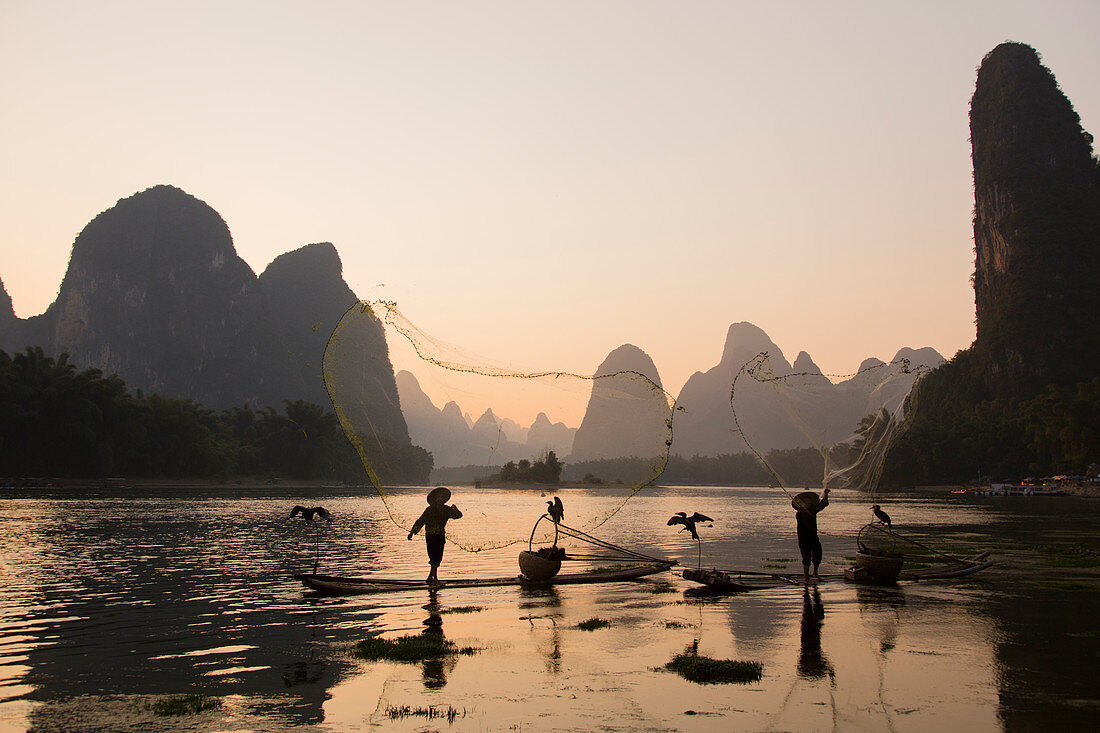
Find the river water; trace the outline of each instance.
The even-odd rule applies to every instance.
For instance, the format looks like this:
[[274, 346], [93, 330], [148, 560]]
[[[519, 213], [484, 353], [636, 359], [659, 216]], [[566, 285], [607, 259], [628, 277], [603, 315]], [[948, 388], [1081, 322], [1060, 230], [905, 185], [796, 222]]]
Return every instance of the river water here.
[[[7, 491], [0, 514], [0, 731], [256, 730], [653, 731], [803, 730], [1091, 730], [1100, 708], [1095, 672], [1100, 656], [1100, 501], [1067, 497], [989, 497], [912, 493], [879, 496], [899, 531], [943, 552], [966, 556], [990, 549], [998, 564], [969, 578], [875, 587], [828, 580], [808, 589], [799, 582], [735, 595], [703, 596], [675, 570], [637, 582], [530, 589], [511, 587], [426, 590], [329, 599], [306, 592], [291, 576], [319, 562], [322, 572], [421, 578], [427, 572], [422, 539], [410, 543], [373, 490], [273, 488], [224, 490], [179, 499], [169, 491], [112, 489], [75, 496], [59, 491]], [[663, 487], [643, 490], [593, 534], [613, 543], [694, 565], [799, 572], [790, 499], [777, 488]], [[539, 491], [456, 489], [454, 501], [491, 536], [514, 537], [530, 527], [546, 505]], [[434, 616], [446, 638], [477, 653], [417, 664], [360, 661], [350, 651], [364, 637], [420, 634]], [[819, 521], [825, 553], [822, 573], [840, 573], [854, 553], [856, 530], [872, 518], [867, 497], [836, 492]], [[750, 684], [697, 684], [663, 668], [688, 648], [708, 657], [761, 662], [764, 676]], [[469, 554], [449, 543], [440, 577], [514, 576], [519, 545]], [[221, 707], [193, 715], [158, 717], [150, 706], [163, 697], [194, 693], [217, 699]], [[676, 510], [713, 516], [698, 545], [665, 523]], [[562, 489], [567, 514], [608, 500], [607, 490]], [[296, 503], [327, 506], [336, 519], [330, 526], [286, 519]], [[410, 512], [423, 505], [424, 489], [399, 489], [391, 498]], [[611, 624], [584, 631], [577, 624], [596, 617]], [[423, 714], [393, 718], [405, 707]]]

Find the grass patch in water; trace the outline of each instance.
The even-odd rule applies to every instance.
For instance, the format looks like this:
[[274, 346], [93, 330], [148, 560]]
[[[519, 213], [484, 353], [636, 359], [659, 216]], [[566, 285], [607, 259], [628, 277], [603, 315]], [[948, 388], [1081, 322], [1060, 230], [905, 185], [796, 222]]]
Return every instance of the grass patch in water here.
[[216, 709], [222, 707], [222, 700], [196, 694], [186, 694], [167, 697], [155, 701], [149, 707], [156, 716], [172, 716], [193, 715], [208, 710]]
[[652, 594], [661, 594], [678, 593], [679, 591], [675, 588], [667, 584], [648, 584], [646, 590]]
[[597, 617], [593, 617], [577, 624], [577, 628], [581, 630], [589, 631], [601, 628], [611, 627], [611, 622], [607, 620]]
[[441, 610], [440, 614], [462, 614], [475, 613], [484, 610], [484, 608], [479, 606], [459, 606]]
[[417, 716], [424, 717], [430, 720], [438, 718], [446, 718], [448, 724], [452, 724], [458, 717], [465, 717], [465, 709], [461, 713], [449, 705], [445, 710], [432, 706], [425, 708], [420, 707], [414, 708], [407, 706], [387, 706], [385, 710], [386, 715], [392, 720], [400, 720], [410, 716]]
[[453, 642], [435, 634], [405, 636], [390, 640], [374, 637], [360, 641], [357, 645], [354, 653], [357, 657], [370, 661], [385, 660], [407, 662], [417, 662], [429, 659], [436, 659], [455, 654], [470, 655], [477, 653], [477, 649], [473, 647], [458, 648]]
[[689, 628], [693, 625], [684, 622], [672, 620], [667, 620], [664, 624], [665, 628], [671, 628], [669, 629], [680, 628]]
[[753, 661], [721, 660], [688, 653], [678, 655], [665, 665], [666, 669], [675, 672], [688, 681], [703, 684], [728, 684], [732, 683], [743, 684], [759, 681], [762, 677], [763, 663]]
[[783, 563], [789, 563], [793, 562], [793, 558], [763, 558], [766, 562]]

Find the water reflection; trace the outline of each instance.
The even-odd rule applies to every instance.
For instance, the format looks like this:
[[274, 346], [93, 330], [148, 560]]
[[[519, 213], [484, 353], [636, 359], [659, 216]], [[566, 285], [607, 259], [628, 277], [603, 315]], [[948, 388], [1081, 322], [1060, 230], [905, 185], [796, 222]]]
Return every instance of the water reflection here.
[[803, 590], [803, 606], [801, 622], [800, 649], [797, 670], [799, 677], [813, 679], [829, 676], [831, 679], [835, 673], [822, 651], [821, 632], [825, 616], [825, 611], [818, 588], [815, 586], [812, 591], [806, 586]]
[[[1053, 587], [1044, 573], [1025, 584], [995, 569], [967, 581], [866, 587], [832, 583], [813, 588], [794, 586], [706, 600], [647, 591], [645, 584], [459, 590], [339, 599], [313, 598], [289, 577], [320, 558], [322, 573], [408, 576], [422, 564], [421, 550], [388, 523], [383, 505], [364, 497], [319, 497], [338, 519], [318, 537], [316, 527], [286, 520], [287, 497], [199, 499], [116, 497], [77, 501], [58, 499], [10, 500], [0, 521], [0, 730], [63, 730], [77, 699], [87, 701], [86, 730], [153, 729], [158, 720], [116, 726], [109, 700], [195, 692], [227, 700], [215, 730], [316, 728], [327, 733], [385, 724], [385, 704], [449, 704], [472, 711], [461, 729], [547, 730], [545, 712], [569, 698], [569, 711], [555, 710], [554, 726], [582, 730], [606, 728], [613, 715], [622, 730], [802, 729], [840, 727], [869, 729], [1085, 727], [1099, 708], [1093, 682], [1100, 594], [1079, 585]], [[661, 489], [632, 501], [637, 511], [605, 526], [607, 539], [630, 546], [652, 537], [652, 519], [691, 501], [712, 516], [737, 501], [739, 521], [709, 543], [719, 565], [734, 567], [788, 555], [789, 526], [771, 518], [780, 498], [761, 491]], [[910, 514], [925, 525], [950, 521], [959, 533], [1007, 536], [1005, 525], [1023, 537], [1098, 536], [1096, 504], [1054, 503], [1011, 511], [912, 499]], [[366, 634], [445, 634], [448, 638], [483, 649], [474, 662], [466, 657], [416, 665], [360, 662], [347, 651]], [[765, 682], [747, 689], [693, 685], [660, 669], [690, 641], [713, 657], [762, 660]], [[454, 555], [463, 575], [514, 574], [514, 551]], [[507, 517], [512, 494], [487, 492], [478, 498], [490, 517]], [[839, 495], [831, 521], [861, 518], [867, 505]], [[613, 624], [594, 633], [576, 630], [577, 622], [598, 615]], [[477, 603], [483, 612], [450, 615], [445, 608]], [[669, 583], [682, 592], [689, 584], [674, 576]], [[679, 545], [643, 548], [662, 555]], [[711, 711], [685, 719], [683, 710]]]
[[[431, 690], [442, 689], [447, 683], [447, 673], [454, 668], [456, 661], [453, 655], [445, 655], [439, 658], [425, 659], [422, 663], [422, 673], [424, 688]], [[429, 613], [427, 617], [423, 622], [424, 628], [422, 635], [428, 637], [436, 637], [441, 641], [445, 641], [441, 611], [438, 598], [438, 591], [434, 588], [429, 590], [429, 602], [422, 607]]]

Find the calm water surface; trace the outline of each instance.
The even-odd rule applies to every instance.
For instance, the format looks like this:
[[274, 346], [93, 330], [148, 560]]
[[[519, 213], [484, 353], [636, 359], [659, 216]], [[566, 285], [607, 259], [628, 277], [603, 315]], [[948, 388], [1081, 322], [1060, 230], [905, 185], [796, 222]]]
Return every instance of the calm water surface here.
[[[117, 490], [75, 497], [58, 493], [4, 495], [0, 532], [0, 731], [245, 730], [664, 731], [795, 730], [1090, 730], [1100, 707], [1094, 672], [1100, 659], [1100, 501], [1072, 498], [978, 498], [918, 493], [880, 497], [899, 529], [942, 550], [965, 555], [991, 548], [999, 565], [967, 579], [868, 587], [830, 581], [808, 590], [798, 583], [736, 595], [703, 598], [673, 571], [639, 582], [532, 590], [515, 587], [421, 591], [331, 599], [308, 594], [290, 575], [319, 563], [323, 572], [423, 578], [426, 568], [422, 539], [408, 542], [374, 491], [277, 488], [184, 498], [145, 489], [139, 497]], [[717, 521], [701, 529], [703, 565], [731, 568], [799, 571], [789, 499], [778, 489], [673, 487], [646, 489], [595, 533], [604, 540], [695, 565], [698, 546], [664, 522], [676, 511], [701, 511]], [[538, 492], [457, 489], [454, 498], [480, 537], [523, 535], [546, 506]], [[361, 638], [420, 633], [433, 613], [442, 618], [445, 637], [479, 653], [420, 664], [360, 661], [349, 653]], [[837, 492], [820, 521], [828, 573], [841, 571], [854, 551], [854, 534], [871, 516], [866, 498]], [[764, 678], [749, 685], [699, 685], [661, 669], [673, 656], [691, 648], [708, 657], [760, 661]], [[518, 545], [468, 554], [449, 544], [440, 577], [515, 575]], [[221, 709], [179, 718], [155, 718], [148, 705], [162, 696], [197, 693], [221, 699]], [[319, 528], [285, 518], [295, 503], [325, 504], [337, 521]], [[562, 490], [568, 513], [610, 501], [598, 491]], [[453, 710], [454, 719], [391, 718], [389, 712], [400, 707]], [[415, 517], [425, 489], [395, 490], [393, 506]], [[595, 616], [612, 622], [609, 628], [583, 631], [576, 624]]]

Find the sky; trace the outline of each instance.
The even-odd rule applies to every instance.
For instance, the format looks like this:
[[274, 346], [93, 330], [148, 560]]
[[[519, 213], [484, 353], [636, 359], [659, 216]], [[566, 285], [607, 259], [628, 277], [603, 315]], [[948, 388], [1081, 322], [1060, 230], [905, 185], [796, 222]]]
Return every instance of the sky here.
[[899, 348], [931, 346], [949, 358], [974, 338], [972, 185], [967, 111], [977, 68], [986, 52], [1007, 39], [1036, 47], [1091, 132], [1100, 135], [1100, 3], [1092, 2], [591, 2], [29, 2], [0, 0], [0, 93], [5, 101], [0, 149], [0, 276], [21, 318], [43, 312], [56, 296], [75, 237], [94, 216], [134, 193], [158, 184], [175, 185], [214, 207], [228, 223], [238, 254], [259, 274], [273, 258], [311, 242], [330, 241], [340, 253], [346, 280], [360, 298], [393, 300], [421, 329], [453, 345], [524, 368], [592, 373], [612, 349], [630, 342], [652, 356], [666, 389], [675, 394], [691, 374], [717, 365], [729, 324], [745, 320], [762, 328], [791, 360], [804, 349], [827, 374], [851, 374], [867, 356], [890, 360]]

